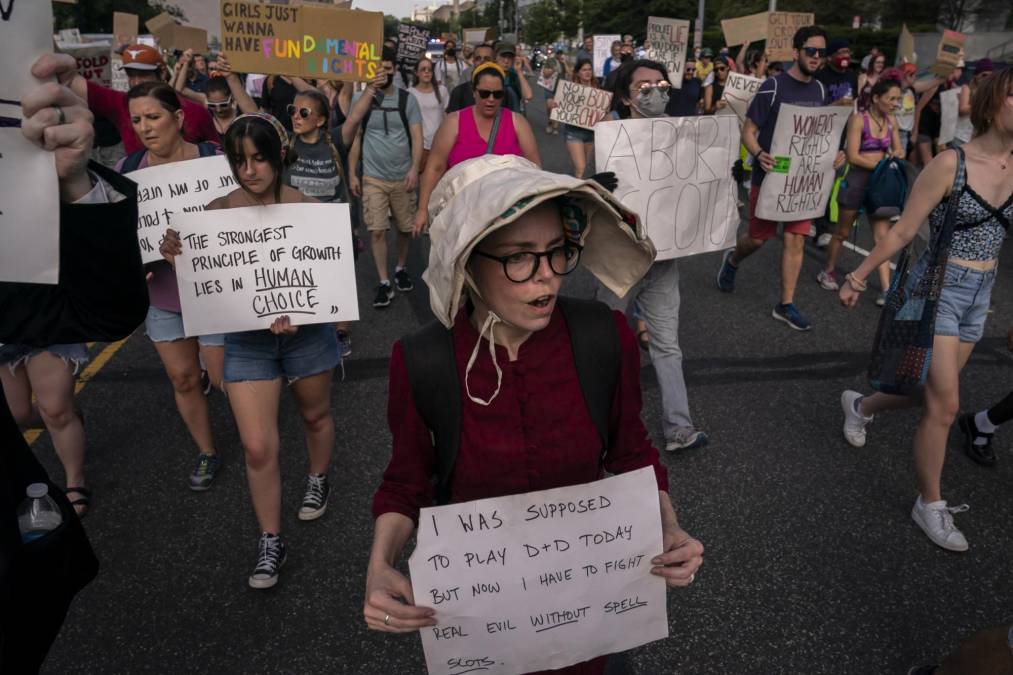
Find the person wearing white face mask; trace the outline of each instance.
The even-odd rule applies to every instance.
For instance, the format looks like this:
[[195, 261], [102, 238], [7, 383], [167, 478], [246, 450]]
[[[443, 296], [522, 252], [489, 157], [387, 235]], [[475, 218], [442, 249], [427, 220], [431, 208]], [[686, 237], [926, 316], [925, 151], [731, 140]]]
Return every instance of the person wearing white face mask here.
[[[416, 525], [420, 509], [434, 503], [460, 502], [578, 484], [651, 465], [656, 471], [664, 550], [652, 560], [652, 571], [673, 587], [690, 585], [702, 560], [702, 545], [679, 527], [668, 492], [667, 478], [640, 418], [639, 351], [623, 316], [598, 303], [558, 297], [562, 277], [583, 261], [591, 273], [617, 294], [624, 294], [650, 266], [655, 253], [638, 218], [594, 182], [547, 172], [521, 157], [485, 155], [454, 166], [436, 187], [430, 207], [432, 249], [425, 277], [438, 321], [396, 343], [391, 356], [388, 409], [393, 445], [392, 457], [373, 502], [375, 527], [363, 615], [370, 629], [388, 632], [412, 632], [435, 624], [432, 609], [415, 606], [410, 582], [392, 566]], [[602, 673], [605, 657], [553, 673]]]

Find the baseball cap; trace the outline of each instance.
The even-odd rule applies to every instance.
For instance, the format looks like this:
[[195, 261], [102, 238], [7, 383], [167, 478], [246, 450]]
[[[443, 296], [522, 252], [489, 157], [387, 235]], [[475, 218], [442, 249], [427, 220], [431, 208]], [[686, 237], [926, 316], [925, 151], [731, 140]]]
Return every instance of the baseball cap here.
[[714, 54], [713, 50], [709, 47], [705, 47], [701, 49], [700, 54], [701, 58], [713, 58]]
[[151, 46], [143, 44], [134, 44], [129, 46], [123, 51], [122, 58], [122, 67], [140, 70], [157, 70], [164, 62], [159, 51], [155, 48]]
[[510, 43], [501, 43], [497, 49], [497, 55], [501, 55], [506, 54], [516, 55], [516, 49], [514, 44]]
[[833, 38], [827, 46], [827, 54], [833, 54], [840, 50], [840, 49], [849, 48], [849, 43], [847, 39], [843, 38]]
[[904, 63], [900, 66], [900, 70], [906, 73], [917, 73], [917, 66], [913, 63], [909, 63]]

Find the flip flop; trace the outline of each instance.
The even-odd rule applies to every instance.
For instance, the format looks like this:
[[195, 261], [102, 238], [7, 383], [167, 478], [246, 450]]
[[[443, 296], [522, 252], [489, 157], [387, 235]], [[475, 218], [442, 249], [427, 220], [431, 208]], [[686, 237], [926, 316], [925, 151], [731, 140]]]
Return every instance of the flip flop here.
[[[70, 500], [70, 504], [75, 507], [79, 506], [83, 507], [81, 511], [77, 513], [79, 518], [83, 518], [87, 513], [90, 506], [90, 502], [92, 495], [92, 491], [84, 487], [68, 487], [64, 491], [68, 498], [73, 493], [80, 495], [78, 498]], [[74, 512], [77, 512], [76, 507]]]

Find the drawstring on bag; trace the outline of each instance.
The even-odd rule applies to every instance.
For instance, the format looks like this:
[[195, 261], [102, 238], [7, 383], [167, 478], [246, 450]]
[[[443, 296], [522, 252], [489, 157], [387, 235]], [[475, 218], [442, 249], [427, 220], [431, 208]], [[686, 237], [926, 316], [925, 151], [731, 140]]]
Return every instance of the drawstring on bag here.
[[[494, 327], [497, 322], [504, 323], [502, 319], [491, 310], [489, 310], [487, 317], [480, 331], [479, 336], [466, 367], [465, 376], [465, 382], [466, 392], [470, 400], [482, 406], [489, 406], [500, 392], [502, 380], [502, 371], [498, 364], [495, 349]], [[489, 345], [489, 351], [497, 376], [497, 382], [496, 389], [488, 400], [483, 400], [471, 394], [469, 382], [469, 374], [478, 356], [482, 339], [488, 329], [489, 335], [488, 339]]]

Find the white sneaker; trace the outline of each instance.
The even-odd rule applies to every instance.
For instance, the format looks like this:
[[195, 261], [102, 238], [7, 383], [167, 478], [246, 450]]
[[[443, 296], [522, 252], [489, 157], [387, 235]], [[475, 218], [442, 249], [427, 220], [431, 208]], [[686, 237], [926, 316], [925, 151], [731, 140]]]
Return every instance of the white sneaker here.
[[864, 447], [866, 443], [866, 425], [873, 421], [873, 416], [865, 416], [858, 412], [856, 404], [862, 397], [861, 393], [846, 389], [841, 396], [841, 403], [845, 418], [843, 429], [844, 437], [850, 445], [857, 448]]
[[966, 504], [955, 507], [948, 507], [945, 500], [925, 504], [919, 495], [912, 510], [912, 518], [935, 544], [947, 550], [960, 552], [968, 550], [968, 544], [965, 537], [954, 524], [952, 514], [968, 511], [970, 507]]
[[817, 239], [817, 248], [826, 248], [832, 240], [832, 233], [824, 233], [819, 235]]

